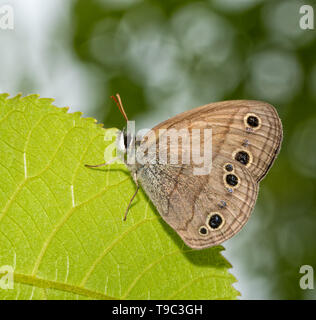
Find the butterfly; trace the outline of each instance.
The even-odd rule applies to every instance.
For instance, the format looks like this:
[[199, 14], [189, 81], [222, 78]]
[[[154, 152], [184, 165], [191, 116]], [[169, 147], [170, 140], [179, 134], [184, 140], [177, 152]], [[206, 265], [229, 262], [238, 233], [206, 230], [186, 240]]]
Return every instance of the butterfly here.
[[[129, 164], [125, 157], [125, 162], [131, 173], [136, 184], [136, 191], [132, 197], [125, 213], [124, 220], [132, 202], [141, 186], [152, 202], [165, 222], [172, 227], [189, 247], [196, 249], [208, 248], [222, 243], [239, 232], [249, 219], [257, 198], [260, 181], [264, 178], [271, 167], [280, 150], [283, 134], [281, 121], [275, 108], [266, 102], [247, 100], [233, 100], [207, 104], [179, 114], [157, 125], [134, 146], [125, 131], [121, 136], [121, 150], [127, 154], [131, 148], [135, 148], [136, 159], [139, 154], [144, 154], [144, 150], [154, 146], [147, 162]], [[169, 160], [176, 153], [195, 155], [207, 150], [208, 140], [201, 136], [204, 129], [211, 129], [212, 155], [210, 160], [211, 170], [206, 174], [195, 174], [195, 168], [192, 162], [171, 164], [167, 161], [156, 161], [163, 150]], [[184, 129], [188, 130], [190, 139], [195, 131], [200, 129], [201, 135], [196, 143], [182, 144], [172, 144], [165, 136], [169, 129], [178, 131]], [[126, 120], [128, 120], [118, 93], [116, 98], [112, 96]], [[89, 167], [100, 167], [109, 163], [98, 165], [85, 165]], [[158, 143], [164, 139], [169, 142], [163, 144]]]

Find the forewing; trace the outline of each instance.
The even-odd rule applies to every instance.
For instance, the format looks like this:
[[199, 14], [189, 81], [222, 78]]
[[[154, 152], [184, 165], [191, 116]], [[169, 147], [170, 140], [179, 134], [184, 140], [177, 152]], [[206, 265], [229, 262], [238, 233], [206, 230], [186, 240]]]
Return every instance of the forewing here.
[[[219, 244], [236, 234], [248, 220], [256, 201], [258, 190], [258, 183], [265, 175], [272, 164], [280, 148], [282, 137], [282, 129], [281, 122], [274, 108], [267, 103], [255, 101], [227, 101], [203, 106], [181, 114], [160, 124], [153, 129], [154, 134], [149, 140], [157, 145], [157, 163], [143, 166], [139, 173], [140, 182], [163, 218], [182, 238], [187, 245], [193, 248], [201, 249]], [[172, 164], [159, 162], [159, 148], [165, 148], [169, 155], [175, 152], [182, 153], [181, 148], [187, 148], [191, 155], [203, 152], [204, 146], [203, 130], [201, 130], [200, 145], [194, 144], [187, 146], [175, 146], [169, 143], [165, 146], [158, 145], [166, 131], [161, 129], [179, 129], [187, 128], [191, 134], [193, 129], [212, 129], [212, 165], [210, 173], [206, 175], [194, 175], [195, 164], [192, 158], [190, 164]], [[214, 228], [214, 216], [221, 223]]]

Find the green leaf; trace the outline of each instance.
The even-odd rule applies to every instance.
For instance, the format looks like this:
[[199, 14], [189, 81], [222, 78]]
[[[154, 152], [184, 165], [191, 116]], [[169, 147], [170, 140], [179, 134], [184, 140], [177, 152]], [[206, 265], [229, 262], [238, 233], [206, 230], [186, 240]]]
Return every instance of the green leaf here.
[[[124, 164], [114, 164], [107, 168], [89, 169], [84, 164], [95, 164], [104, 162], [104, 151], [111, 151], [105, 156], [111, 159], [113, 143], [117, 129], [104, 129], [92, 119], [82, 118], [80, 113], [68, 114], [67, 109], [54, 107], [51, 99], [40, 99], [35, 95], [8, 99], [6, 95], [0, 95], [0, 270], [0, 299], [235, 299], [239, 294], [232, 285], [236, 279], [227, 271], [231, 266], [222, 256], [220, 246], [200, 251], [190, 249], [161, 218], [144, 193], [139, 191], [125, 223], [121, 220], [135, 186]], [[6, 272], [4, 266], [10, 267], [14, 272], [14, 289], [4, 289]]]

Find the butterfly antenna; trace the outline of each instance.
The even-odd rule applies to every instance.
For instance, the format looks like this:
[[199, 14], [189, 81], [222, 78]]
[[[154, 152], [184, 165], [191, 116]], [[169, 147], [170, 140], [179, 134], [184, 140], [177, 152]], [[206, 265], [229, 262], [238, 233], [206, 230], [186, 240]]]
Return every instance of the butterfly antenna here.
[[123, 107], [121, 99], [119, 94], [116, 94], [116, 98], [115, 96], [111, 96], [112, 99], [114, 100], [123, 116], [124, 116], [125, 119], [128, 123], [128, 118]]
[[[128, 121], [128, 119], [122, 104], [122, 102], [119, 94], [116, 94], [116, 98], [115, 96], [112, 96], [110, 97], [114, 100], [123, 116], [124, 116], [125, 120]], [[86, 167], [91, 168], [95, 168], [105, 166], [110, 164], [117, 160], [118, 160], [117, 156], [116, 158], [112, 159], [109, 161], [108, 162], [96, 165], [91, 165], [85, 164]]]

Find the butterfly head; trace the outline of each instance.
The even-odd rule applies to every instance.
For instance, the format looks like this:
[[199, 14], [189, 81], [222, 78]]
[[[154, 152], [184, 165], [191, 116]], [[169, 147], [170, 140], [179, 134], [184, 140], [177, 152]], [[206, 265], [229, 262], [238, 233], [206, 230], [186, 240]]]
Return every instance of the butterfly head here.
[[[124, 154], [124, 160], [132, 141], [131, 137], [127, 132], [126, 128], [124, 128], [121, 132], [120, 130], [117, 139], [118, 143], [117, 148], [119, 153]], [[127, 122], [128, 122], [128, 119], [122, 104], [122, 102], [119, 94], [116, 94], [116, 96], [111, 96], [111, 97], [117, 105], [121, 113]]]
[[131, 134], [127, 133], [127, 131], [125, 127], [122, 131], [119, 131], [118, 137], [117, 139], [118, 143], [117, 148], [120, 153], [127, 154], [129, 150], [132, 146], [132, 142], [133, 140]]

